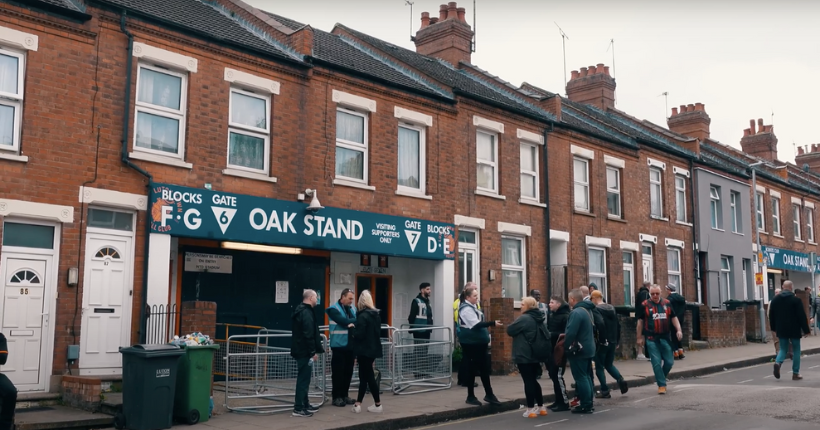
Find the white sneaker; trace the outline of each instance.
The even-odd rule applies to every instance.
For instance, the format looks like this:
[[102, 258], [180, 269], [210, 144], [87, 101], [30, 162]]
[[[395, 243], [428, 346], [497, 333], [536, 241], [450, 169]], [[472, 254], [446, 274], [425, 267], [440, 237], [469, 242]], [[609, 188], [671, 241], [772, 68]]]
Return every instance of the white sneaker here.
[[538, 408], [536, 407], [531, 409], [530, 408], [526, 409], [526, 410], [523, 415], [526, 418], [536, 418], [538, 413]]
[[643, 361], [645, 361], [649, 359], [641, 353], [637, 355], [636, 360]]
[[544, 416], [548, 415], [548, 411], [546, 406], [542, 405], [542, 406], [536, 408], [537, 410], [538, 415], [543, 416]]
[[375, 405], [372, 405], [367, 408], [369, 412], [374, 413], [381, 413], [383, 412], [383, 408], [382, 405], [378, 405], [378, 406], [374, 404]]
[[359, 413], [361, 412], [361, 406], [359, 405], [354, 405], [352, 409], [353, 412], [358, 414]]

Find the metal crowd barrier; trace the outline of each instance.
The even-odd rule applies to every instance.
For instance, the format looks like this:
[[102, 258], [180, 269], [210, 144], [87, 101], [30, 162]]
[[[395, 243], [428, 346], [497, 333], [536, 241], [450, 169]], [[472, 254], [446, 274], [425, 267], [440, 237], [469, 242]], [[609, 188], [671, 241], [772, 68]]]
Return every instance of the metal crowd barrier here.
[[[260, 329], [258, 334], [230, 336], [226, 342], [225, 371], [226, 376], [224, 385], [225, 395], [225, 406], [229, 411], [265, 414], [293, 410], [295, 396], [297, 371], [296, 360], [290, 356], [291, 336], [290, 331]], [[312, 404], [324, 405], [326, 378], [329, 361], [326, 354], [318, 354], [318, 360], [314, 362], [312, 379], [316, 380], [309, 388], [308, 396]], [[327, 350], [327, 338], [322, 334], [322, 346]], [[248, 350], [247, 345], [253, 345], [252, 350]], [[233, 347], [242, 344], [241, 348]]]
[[[382, 331], [387, 330], [387, 337], [381, 338], [382, 351], [383, 357], [375, 360], [375, 368], [381, 373], [381, 387], [390, 388], [392, 391], [393, 371], [393, 339], [396, 328], [382, 323], [381, 328]], [[351, 394], [353, 394], [354, 388], [357, 389], [359, 385], [358, 370], [357, 364], [354, 368], [352, 380], [350, 385], [351, 389]], [[332, 366], [328, 368], [326, 389], [328, 392], [332, 391]], [[329, 325], [319, 326], [320, 333], [329, 333]], [[328, 363], [331, 363], [332, 357], [332, 348], [329, 348], [326, 352]], [[355, 397], [354, 394], [349, 397]]]
[[228, 345], [228, 340], [232, 335], [249, 334], [255, 333], [260, 329], [264, 330], [264, 327], [258, 326], [234, 324], [216, 323], [216, 334], [214, 339], [214, 343], [219, 345], [220, 349], [216, 351], [213, 372], [214, 376], [225, 376], [225, 359], [229, 350], [234, 353], [247, 352], [253, 352], [256, 348], [256, 342], [242, 342], [236, 341]]
[[[394, 331], [393, 336], [392, 370], [393, 370], [392, 390], [394, 394], [413, 394], [448, 389], [452, 387], [452, 360], [453, 342], [452, 329], [448, 327], [420, 327], [412, 328], [408, 325], [402, 325], [400, 329]], [[430, 330], [430, 339], [418, 339], [413, 337], [413, 333]]]

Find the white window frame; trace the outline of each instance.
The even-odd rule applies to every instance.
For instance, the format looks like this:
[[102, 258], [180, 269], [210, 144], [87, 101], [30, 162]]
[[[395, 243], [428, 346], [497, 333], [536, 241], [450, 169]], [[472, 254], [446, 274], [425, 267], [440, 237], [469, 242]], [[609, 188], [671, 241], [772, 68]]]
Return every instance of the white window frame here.
[[18, 62], [18, 73], [17, 77], [18, 84], [17, 93], [12, 93], [0, 92], [0, 104], [14, 108], [14, 115], [12, 135], [12, 145], [9, 147], [5, 145], [0, 145], [0, 150], [16, 154], [19, 153], [20, 147], [21, 127], [22, 111], [24, 102], [25, 86], [25, 73], [26, 57], [25, 53], [0, 47], [0, 54], [17, 58]]
[[534, 180], [534, 197], [526, 196], [520, 191], [520, 199], [536, 202], [540, 202], [539, 171], [539, 145], [527, 142], [528, 141], [520, 141], [520, 147], [522, 148], [527, 147], [528, 150], [535, 150], [534, 161], [535, 171], [525, 170], [520, 159], [520, 172], [522, 178], [525, 175]]
[[[580, 206], [577, 201], [574, 201], [574, 209], [580, 211], [587, 212], [591, 212], [590, 185], [589, 177], [590, 179], [590, 160], [585, 158], [575, 156], [577, 157], [573, 157], [573, 200], [575, 200], [575, 188], [580, 186], [585, 188], [586, 192], [586, 207]], [[575, 161], [579, 161], [585, 164], [585, 182], [578, 182], [575, 178]]]
[[[629, 254], [632, 260], [632, 263], [623, 262], [623, 273], [625, 292], [625, 298], [628, 297], [630, 298], [629, 306], [635, 306], [635, 280], [636, 282], [635, 273], [635, 252], [630, 250], [622, 251], [622, 262], [623, 260], [623, 256]], [[631, 282], [628, 289], [626, 287], [626, 281], [628, 275]]]
[[[732, 283], [733, 276], [732, 275], [732, 266], [733, 262], [730, 258], [725, 256], [721, 256], [721, 262], [720, 273], [721, 281], [724, 285], [726, 294], [724, 302], [732, 299], [732, 292], [733, 288]], [[724, 268], [724, 262], [726, 263]]]
[[774, 235], [781, 235], [780, 210], [780, 198], [772, 196], [772, 201], [773, 231]]
[[814, 209], [806, 207], [806, 238], [809, 243], [815, 243], [814, 226]]
[[730, 191], [730, 213], [732, 225], [732, 231], [735, 233], [742, 233], [742, 221], [740, 217], [739, 218], [740, 213], [738, 209], [740, 197], [739, 193], [734, 191]]
[[[187, 111], [187, 87], [188, 73], [160, 66], [145, 62], [139, 62], [138, 66], [136, 94], [134, 99], [135, 113], [134, 120], [133, 151], [146, 153], [174, 159], [184, 160], [185, 152], [185, 135]], [[138, 123], [138, 117], [140, 112], [180, 121], [179, 122], [178, 148], [176, 154], [163, 151], [154, 150], [149, 148], [144, 148], [137, 145]], [[152, 71], [181, 78], [180, 85], [180, 110], [175, 110], [139, 101], [139, 97], [141, 86], [142, 69], [147, 69]]]
[[[623, 217], [623, 207], [621, 197], [621, 169], [613, 166], [607, 166], [606, 169], [607, 203], [607, 212], [609, 217], [620, 219]], [[610, 194], [616, 194], [618, 201], [618, 213], [614, 214], [610, 212], [608, 203]], [[615, 172], [616, 176], [617, 188], [611, 188], [608, 181], [609, 175], [607, 174], [611, 171]]]
[[[476, 173], [477, 175], [479, 165], [486, 165], [493, 168], [493, 175], [494, 177], [493, 184], [495, 188], [493, 189], [482, 187], [478, 184], [478, 180], [476, 180], [476, 189], [481, 192], [493, 194], [500, 194], [498, 179], [499, 175], [498, 168], [498, 160], [499, 134], [485, 129], [478, 129], [476, 132]], [[492, 137], [493, 141], [494, 161], [482, 160], [478, 157], [478, 151], [477, 147], [479, 134], [483, 134]]]
[[[680, 174], [676, 174], [675, 177], [676, 203], [676, 221], [684, 223], [688, 222], [687, 221], [686, 202], [686, 177]], [[679, 181], [681, 185], [679, 187]], [[678, 201], [679, 196], [680, 200]]]
[[[661, 168], [652, 166], [649, 170], [650, 174], [649, 176], [650, 188], [650, 217], [655, 218], [662, 219], [664, 215], [663, 198], [663, 171]], [[658, 199], [658, 205], [660, 213], [657, 214], [653, 213], [654, 207], [653, 203], [652, 205], [651, 190], [652, 187], [658, 187], [658, 194], [657, 192]], [[653, 172], [658, 172], [658, 181], [652, 179]]]
[[[228, 121], [229, 124], [226, 161], [228, 168], [257, 173], [269, 174], [270, 170], [271, 146], [270, 140], [271, 120], [271, 98], [269, 94], [261, 94], [253, 92], [237, 87], [230, 87]], [[230, 163], [231, 142], [230, 135], [232, 132], [238, 134], [247, 135], [253, 137], [264, 139], [264, 165], [262, 170], [236, 165]], [[266, 128], [262, 129], [234, 122], [232, 117], [233, 109], [233, 92], [248, 97], [264, 100], [265, 104]]]
[[334, 179], [347, 181], [363, 185], [368, 185], [369, 175], [369, 141], [368, 128], [369, 115], [360, 111], [341, 106], [337, 106], [336, 111], [340, 111], [351, 115], [358, 116], [363, 118], [363, 143], [354, 142], [338, 138], [338, 131], [336, 134], [336, 147], [341, 147], [352, 151], [363, 152], [363, 179], [344, 176], [336, 174], [335, 149], [334, 150]]
[[[458, 248], [459, 254], [463, 253], [472, 253], [474, 257], [473, 265], [474, 263], [474, 278], [473, 282], [480, 288], [481, 273], [480, 270], [480, 235], [478, 229], [459, 228], [459, 236], [465, 232], [475, 234], [475, 244], [459, 242], [458, 240]], [[462, 275], [464, 268], [457, 259], [459, 274], [460, 277]], [[458, 285], [457, 288], [463, 288], [465, 285]], [[465, 256], [465, 266], [467, 260]], [[466, 276], [464, 276], [466, 284]]]
[[[667, 263], [668, 279], [668, 283], [672, 284], [671, 278], [676, 276], [678, 280], [677, 288], [680, 294], [683, 294], [683, 289], [682, 266], [683, 264], [682, 259], [682, 255], [681, 248], [675, 247], [667, 247]], [[673, 270], [670, 264], [671, 259], [669, 257], [669, 253], [676, 253], [677, 255], [678, 266], [677, 270]]]
[[793, 217], [794, 235], [795, 240], [802, 240], [802, 235], [801, 212], [801, 206], [796, 204], [792, 204], [793, 213]]
[[721, 197], [719, 188], [715, 186], [710, 186], [710, 210], [711, 228], [717, 230], [721, 230], [722, 228]]
[[[503, 246], [502, 249], [502, 254], [501, 258], [502, 266], [502, 290], [503, 288], [503, 282], [504, 272], [508, 271], [521, 272], [522, 279], [521, 292], [521, 298], [527, 297], [527, 271], [526, 248], [526, 242], [525, 237], [509, 235], [502, 235], [500, 239], [514, 240], [519, 241], [521, 245], [521, 266], [509, 265], [503, 263]], [[520, 300], [517, 300], [515, 306], [520, 306]], [[504, 291], [503, 297], [508, 297], [508, 293]]]
[[760, 232], [766, 232], [765, 227], [765, 218], [764, 197], [764, 193], [755, 190], [756, 219], [756, 226]]
[[[587, 254], [588, 265], [588, 281], [591, 282], [592, 277], [604, 279], [604, 285], [597, 285], [602, 294], [605, 302], [608, 302], [608, 294], [609, 288], [608, 288], [607, 265], [607, 247], [589, 246]], [[590, 255], [592, 251], [599, 251], [603, 253], [603, 273], [593, 272], [590, 263], [591, 257]]]
[[[398, 184], [398, 174], [399, 166], [397, 161], [397, 192], [404, 194], [409, 194], [421, 196], [426, 196], [426, 128], [415, 124], [400, 121], [397, 127], [397, 137], [398, 135], [398, 128], [404, 128], [419, 132], [419, 144], [418, 149], [419, 153], [418, 157], [419, 167], [419, 188], [408, 187]], [[396, 148], [398, 154], [398, 139]]]

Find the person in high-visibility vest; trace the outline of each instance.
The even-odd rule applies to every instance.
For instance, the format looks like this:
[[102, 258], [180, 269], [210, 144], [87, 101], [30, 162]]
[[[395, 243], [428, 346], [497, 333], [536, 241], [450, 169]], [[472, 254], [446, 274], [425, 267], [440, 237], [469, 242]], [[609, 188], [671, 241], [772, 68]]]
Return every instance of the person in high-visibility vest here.
[[349, 340], [349, 329], [354, 327], [356, 320], [356, 309], [352, 306], [354, 299], [354, 292], [346, 288], [342, 292], [339, 300], [325, 310], [329, 318], [330, 345], [332, 349], [331, 369], [332, 373], [332, 405], [339, 407], [353, 404], [354, 400], [348, 396], [352, 377], [355, 359]]
[[[467, 282], [459, 296], [453, 303], [454, 319], [456, 329], [456, 333], [458, 333], [458, 310], [460, 305], [464, 299], [464, 291], [471, 287], [478, 288], [477, 284], [474, 282]], [[457, 385], [461, 386], [465, 386], [466, 376], [469, 370], [469, 365], [462, 355], [462, 359], [459, 366], [457, 381]], [[480, 310], [480, 303], [476, 304], [478, 310]], [[477, 382], [473, 384], [477, 387]]]

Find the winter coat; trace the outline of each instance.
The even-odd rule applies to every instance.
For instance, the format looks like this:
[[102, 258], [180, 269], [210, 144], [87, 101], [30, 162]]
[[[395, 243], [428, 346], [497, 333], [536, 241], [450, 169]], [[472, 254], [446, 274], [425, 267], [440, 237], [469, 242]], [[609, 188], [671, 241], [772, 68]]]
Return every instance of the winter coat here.
[[382, 358], [383, 356], [380, 334], [381, 326], [381, 321], [378, 310], [368, 308], [359, 312], [357, 316], [354, 328], [350, 330], [352, 345], [352, 350], [355, 355], [360, 357], [377, 358]]
[[558, 341], [558, 337], [565, 332], [568, 319], [570, 312], [570, 308], [568, 304], [564, 302], [555, 312], [551, 311], [548, 320], [548, 330], [551, 336], [551, 340], [553, 348], [555, 347]]
[[771, 329], [775, 332], [778, 338], [799, 339], [805, 334], [810, 334], [810, 329], [808, 323], [808, 319], [802, 302], [792, 291], [784, 290], [774, 298], [770, 304], [769, 320]]
[[597, 305], [597, 309], [600, 313], [605, 323], [605, 330], [599, 333], [599, 342], [603, 344], [605, 340], [609, 345], [617, 345], [620, 340], [620, 324], [615, 307], [609, 304], [604, 303]]
[[292, 314], [292, 326], [291, 349], [290, 354], [294, 359], [309, 358], [317, 354], [325, 353], [324, 352], [318, 326], [316, 322], [313, 307], [304, 303], [300, 303], [294, 310]]
[[576, 356], [571, 356], [570, 359], [574, 358], [590, 359], [594, 357], [596, 351], [596, 347], [593, 335], [593, 320], [592, 313], [595, 308], [594, 303], [582, 301], [575, 305], [569, 316], [565, 333], [565, 343], [567, 350], [577, 341], [582, 347], [580, 354]]
[[684, 297], [678, 293], [672, 293], [668, 295], [667, 300], [669, 301], [672, 308], [679, 321], [682, 321], [685, 314], [686, 308], [686, 302]]
[[[419, 328], [423, 326], [433, 326], [433, 321], [432, 308], [430, 304], [429, 298], [426, 298], [420, 293], [412, 300], [411, 305], [410, 314], [408, 318], [408, 322], [411, 328]], [[431, 334], [431, 330], [420, 330], [412, 332], [415, 338], [419, 335], [425, 336]]]
[[524, 364], [539, 363], [539, 360], [535, 358], [532, 345], [536, 342], [536, 338], [538, 325], [545, 325], [545, 318], [543, 313], [540, 309], [536, 308], [527, 311], [507, 327], [506, 333], [513, 338], [512, 349], [512, 357], [515, 364]]

